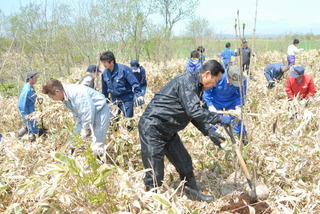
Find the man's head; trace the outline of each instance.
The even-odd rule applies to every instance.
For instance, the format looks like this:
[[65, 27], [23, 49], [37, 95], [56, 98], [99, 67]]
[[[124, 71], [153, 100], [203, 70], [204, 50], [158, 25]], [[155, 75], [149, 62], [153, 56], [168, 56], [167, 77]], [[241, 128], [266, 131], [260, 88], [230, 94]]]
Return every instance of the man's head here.
[[87, 69], [87, 73], [88, 72], [95, 74], [99, 72], [101, 72], [98, 67], [99, 66], [93, 65], [89, 65]]
[[294, 46], [295, 45], [299, 44], [299, 40], [298, 39], [294, 39], [293, 42]]
[[230, 48], [231, 44], [229, 43], [230, 42], [226, 43], [225, 47], [228, 48]]
[[199, 46], [197, 49], [198, 52], [200, 56], [205, 52], [205, 48], [203, 46]]
[[42, 88], [42, 92], [47, 95], [54, 100], [63, 101], [65, 97], [64, 96], [64, 90], [62, 84], [59, 80], [51, 78], [50, 78], [43, 84]]
[[36, 72], [34, 71], [29, 71], [26, 76], [26, 83], [27, 81], [30, 85], [34, 86], [32, 85], [36, 84], [38, 76]]
[[216, 83], [221, 79], [223, 72], [224, 74], [224, 69], [223, 67], [218, 61], [214, 60], [210, 60], [207, 62], [202, 66], [200, 71], [201, 73], [200, 81], [203, 85], [203, 90], [206, 90], [216, 86]]
[[290, 76], [296, 79], [301, 79], [303, 76], [305, 70], [303, 66], [295, 66], [291, 72], [290, 71]]
[[138, 60], [131, 60], [130, 65], [132, 70], [137, 70], [140, 66]]
[[190, 58], [193, 59], [197, 59], [201, 56], [200, 55], [198, 51], [192, 51], [190, 54]]
[[235, 85], [233, 86], [239, 87], [241, 84], [241, 77], [242, 73], [239, 67], [235, 65], [231, 66], [230, 66], [227, 72], [227, 76], [230, 84]]
[[282, 72], [287, 72], [290, 68], [290, 66], [282, 66], [281, 68]]
[[247, 40], [244, 39], [242, 42], [242, 47], [247, 47]]
[[103, 52], [100, 56], [100, 60], [104, 67], [109, 70], [112, 71], [114, 67], [114, 65], [116, 62], [116, 60], [114, 54], [110, 51], [107, 51]]

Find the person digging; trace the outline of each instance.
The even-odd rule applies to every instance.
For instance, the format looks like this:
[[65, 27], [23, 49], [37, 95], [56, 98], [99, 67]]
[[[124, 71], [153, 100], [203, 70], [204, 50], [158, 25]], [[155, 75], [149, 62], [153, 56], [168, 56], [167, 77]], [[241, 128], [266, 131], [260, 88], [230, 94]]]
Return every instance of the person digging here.
[[144, 179], [145, 186], [147, 191], [162, 185], [164, 174], [164, 156], [166, 156], [175, 167], [180, 176], [181, 180], [186, 180], [184, 191], [189, 199], [209, 202], [213, 200], [213, 196], [200, 193], [198, 188], [193, 170], [192, 161], [191, 157], [181, 141], [178, 132], [186, 127], [190, 122], [205, 135], [209, 137], [216, 145], [220, 147], [220, 140], [225, 140], [222, 136], [212, 130], [210, 124], [214, 124], [218, 123], [225, 124], [230, 124], [231, 120], [229, 116], [222, 116], [203, 108], [200, 104], [201, 97], [203, 90], [214, 87], [221, 77], [224, 72], [223, 66], [215, 60], [210, 60], [204, 64], [201, 69], [193, 72], [187, 72], [176, 77], [165, 85], [154, 97], [147, 107], [139, 121], [139, 135], [141, 144], [142, 158], [144, 168], [152, 170], [146, 172]]

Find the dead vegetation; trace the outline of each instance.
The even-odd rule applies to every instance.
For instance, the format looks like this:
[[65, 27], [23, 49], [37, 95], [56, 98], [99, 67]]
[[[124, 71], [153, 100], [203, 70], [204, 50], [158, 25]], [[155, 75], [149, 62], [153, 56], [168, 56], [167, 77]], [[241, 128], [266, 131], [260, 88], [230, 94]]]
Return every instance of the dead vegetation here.
[[[263, 211], [256, 210], [254, 205], [247, 206], [248, 202], [243, 198], [233, 203], [241, 203], [242, 208], [232, 208], [231, 200], [236, 191], [224, 197], [222, 189], [228, 178], [235, 171], [240, 174], [235, 155], [231, 149], [231, 142], [224, 131], [220, 130], [228, 139], [223, 146], [225, 150], [218, 150], [209, 139], [203, 136], [191, 125], [181, 132], [181, 137], [192, 157], [198, 182], [203, 192], [213, 194], [216, 199], [213, 203], [209, 203], [191, 201], [182, 195], [180, 182], [173, 166], [167, 162], [165, 166], [165, 177], [164, 186], [159, 189], [158, 193], [145, 192], [142, 178], [144, 174], [140, 154], [140, 145], [137, 128], [128, 133], [124, 124], [131, 121], [135, 128], [143, 109], [137, 108], [133, 121], [122, 120], [118, 132], [110, 131], [107, 141], [109, 158], [108, 164], [99, 165], [88, 149], [79, 150], [75, 158], [69, 157], [68, 138], [72, 132], [74, 123], [72, 116], [62, 104], [45, 99], [42, 113], [45, 127], [49, 129], [48, 138], [41, 138], [32, 144], [24, 138], [16, 139], [15, 132], [22, 124], [17, 108], [17, 97], [6, 98], [0, 97], [1, 112], [0, 133], [4, 135], [0, 147], [0, 212], [9, 213], [238, 213], [320, 213], [320, 178], [319, 161], [320, 157], [319, 108], [319, 101], [313, 100], [305, 108], [297, 100], [288, 103], [284, 88], [285, 78], [272, 90], [267, 90], [263, 70], [268, 63], [285, 62], [285, 55], [277, 52], [268, 52], [257, 56], [252, 65], [252, 70], [256, 81], [250, 81], [244, 119], [249, 131], [249, 145], [243, 148], [243, 155], [255, 181], [267, 185], [270, 193], [264, 201], [260, 201], [261, 207], [266, 206]], [[145, 100], [150, 101], [155, 93], [170, 79], [180, 73], [184, 72], [185, 59], [164, 64], [142, 63], [147, 71], [149, 84]], [[304, 65], [307, 73], [314, 77], [315, 84], [319, 87], [319, 51], [308, 51], [299, 55], [296, 64]], [[78, 67], [68, 79], [61, 79], [65, 83], [73, 83], [80, 79]], [[231, 185], [235, 181], [240, 184], [236, 190], [240, 193], [247, 187], [246, 183], [231, 178]], [[257, 113], [258, 117], [247, 116], [246, 113]], [[40, 91], [39, 83], [36, 90]], [[79, 138], [79, 145], [83, 142]]]

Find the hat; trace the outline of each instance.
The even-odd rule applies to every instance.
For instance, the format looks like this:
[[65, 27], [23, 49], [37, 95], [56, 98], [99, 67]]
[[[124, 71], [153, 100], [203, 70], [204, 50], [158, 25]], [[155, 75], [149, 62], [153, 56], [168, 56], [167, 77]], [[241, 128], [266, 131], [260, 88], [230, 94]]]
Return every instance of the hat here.
[[244, 39], [243, 41], [242, 39], [242, 43], [247, 43], [247, 40]]
[[138, 68], [139, 66], [139, 64], [137, 60], [131, 60], [130, 64], [131, 66], [131, 68]]
[[296, 78], [303, 74], [305, 70], [303, 66], [298, 66], [294, 67], [294, 69], [290, 72], [290, 76], [294, 78]]
[[26, 81], [28, 81], [28, 79], [33, 77], [37, 75], [37, 72], [33, 71], [29, 71], [26, 76]]
[[101, 72], [97, 66], [95, 65], [89, 65], [88, 69], [87, 67], [87, 72], [95, 72], [96, 71]]
[[232, 81], [232, 85], [236, 86], [237, 87], [241, 86], [240, 85], [240, 78], [241, 72], [238, 66], [234, 65], [232, 66], [230, 66], [227, 72], [227, 74]]

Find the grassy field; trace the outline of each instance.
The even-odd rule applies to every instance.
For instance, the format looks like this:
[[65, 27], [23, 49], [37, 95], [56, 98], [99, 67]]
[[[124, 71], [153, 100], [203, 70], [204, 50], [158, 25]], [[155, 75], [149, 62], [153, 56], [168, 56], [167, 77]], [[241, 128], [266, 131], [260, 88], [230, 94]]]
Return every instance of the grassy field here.
[[[74, 122], [72, 115], [60, 102], [54, 102], [45, 97], [43, 105], [36, 107], [44, 120], [44, 125], [49, 129], [48, 138], [40, 138], [31, 144], [26, 138], [16, 139], [15, 132], [23, 125], [17, 109], [17, 96], [7, 98], [0, 96], [0, 133], [4, 135], [0, 147], [0, 213], [11, 213], [237, 213], [235, 209], [225, 209], [233, 197], [245, 191], [246, 185], [231, 147], [231, 141], [222, 129], [217, 130], [228, 139], [223, 145], [224, 150], [218, 150], [208, 138], [203, 136], [192, 124], [179, 133], [183, 142], [192, 156], [197, 179], [202, 191], [215, 196], [214, 202], [206, 203], [188, 200], [182, 193], [178, 174], [166, 159], [164, 185], [156, 192], [145, 192], [143, 181], [144, 170], [141, 161], [137, 122], [144, 109], [136, 108], [133, 121], [121, 120], [119, 129], [116, 133], [110, 129], [107, 141], [108, 163], [99, 165], [88, 148], [88, 144], [79, 139], [79, 149], [74, 157], [69, 156], [68, 138], [72, 133]], [[320, 116], [319, 101], [313, 99], [306, 108], [297, 101], [288, 102], [284, 88], [285, 78], [272, 90], [267, 89], [263, 70], [267, 63], [285, 61], [286, 55], [281, 52], [270, 51], [258, 54], [252, 63], [252, 70], [256, 81], [248, 81], [248, 91], [244, 113], [244, 120], [249, 132], [249, 144], [241, 149], [255, 182], [269, 186], [269, 195], [258, 203], [265, 203], [269, 206], [263, 213], [320, 213], [320, 172], [319, 168], [320, 152]], [[149, 84], [146, 95], [146, 102], [150, 101], [154, 95], [162, 86], [176, 75], [184, 72], [186, 60], [182, 59], [163, 63], [142, 62], [147, 71]], [[316, 86], [320, 86], [319, 61], [319, 51], [307, 51], [298, 55], [296, 64], [304, 64], [307, 73], [313, 76]], [[64, 83], [73, 83], [80, 79], [79, 72], [85, 69], [84, 67], [72, 68], [72, 75], [60, 79]], [[232, 184], [236, 181], [237, 190], [225, 196], [223, 188], [228, 182]], [[135, 129], [129, 133], [125, 127], [129, 121]], [[35, 88], [39, 93], [41, 87], [39, 82]], [[256, 113], [259, 117], [252, 117], [247, 113]], [[234, 171], [241, 177], [235, 180]], [[306, 117], [310, 112], [314, 116], [310, 118]], [[297, 117], [290, 119], [295, 112]]]
[[[223, 50], [225, 49], [225, 44], [230, 41], [231, 45], [231, 49], [235, 50], [236, 48], [241, 46], [241, 41], [238, 39], [207, 39], [203, 41], [203, 44], [199, 44], [195, 42], [190, 39], [184, 38], [186, 39], [176, 39], [174, 42], [175, 51], [176, 51], [177, 58], [187, 58], [192, 50], [197, 48], [199, 45], [203, 45], [206, 49], [205, 53], [207, 57], [213, 58]], [[285, 54], [289, 45], [292, 44], [293, 40], [284, 38], [278, 38], [266, 39], [256, 38], [258, 39], [247, 38], [248, 46], [252, 48], [254, 52], [258, 53], [270, 51], [276, 51]], [[302, 48], [305, 50], [320, 50], [320, 40], [305, 40], [302, 38], [300, 38], [300, 42], [297, 48]]]

